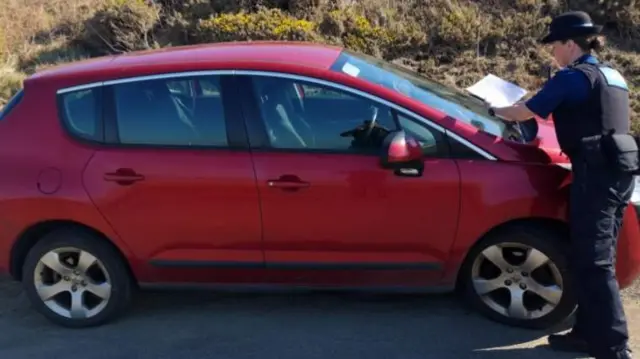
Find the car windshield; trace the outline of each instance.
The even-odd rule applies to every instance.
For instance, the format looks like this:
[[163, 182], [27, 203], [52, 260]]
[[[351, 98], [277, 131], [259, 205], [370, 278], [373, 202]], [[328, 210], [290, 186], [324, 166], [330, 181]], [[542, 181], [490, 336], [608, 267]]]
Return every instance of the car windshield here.
[[505, 129], [504, 123], [489, 116], [486, 109], [481, 101], [467, 93], [426, 78], [415, 72], [398, 65], [363, 54], [357, 54], [348, 50], [344, 50], [332, 66], [331, 70], [348, 74], [394, 90], [440, 111], [455, 119], [466, 122], [481, 130], [496, 136], [502, 136]]

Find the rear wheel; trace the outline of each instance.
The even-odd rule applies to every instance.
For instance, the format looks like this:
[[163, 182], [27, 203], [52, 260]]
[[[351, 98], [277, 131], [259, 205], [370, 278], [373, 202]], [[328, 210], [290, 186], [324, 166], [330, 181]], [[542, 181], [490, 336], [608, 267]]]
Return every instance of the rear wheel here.
[[132, 281], [118, 252], [103, 240], [86, 231], [71, 229], [65, 229], [52, 232], [40, 240], [28, 253], [23, 268], [23, 284], [27, 295], [35, 309], [56, 324], [67, 327], [87, 327], [101, 325], [117, 317], [130, 304], [132, 292]]
[[530, 227], [516, 227], [492, 235], [473, 248], [468, 257], [462, 272], [465, 296], [471, 305], [481, 313], [494, 321], [513, 326], [536, 329], [544, 329], [563, 322], [571, 315], [576, 306], [570, 283], [566, 252], [563, 239], [555, 232], [541, 228], [537, 229]]

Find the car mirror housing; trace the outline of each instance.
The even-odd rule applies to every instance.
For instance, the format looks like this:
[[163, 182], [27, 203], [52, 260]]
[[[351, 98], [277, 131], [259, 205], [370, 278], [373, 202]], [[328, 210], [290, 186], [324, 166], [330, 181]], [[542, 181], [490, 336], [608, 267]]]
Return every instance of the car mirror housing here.
[[394, 170], [397, 175], [408, 176], [421, 176], [424, 169], [424, 163], [422, 149], [418, 141], [402, 130], [392, 132], [387, 135], [383, 142], [381, 157], [380, 162], [382, 168]]

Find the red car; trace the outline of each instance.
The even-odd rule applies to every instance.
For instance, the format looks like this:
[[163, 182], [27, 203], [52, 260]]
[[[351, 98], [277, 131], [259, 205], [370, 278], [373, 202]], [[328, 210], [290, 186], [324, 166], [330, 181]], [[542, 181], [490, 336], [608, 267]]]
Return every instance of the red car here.
[[[42, 71], [25, 80], [24, 87], [0, 113], [0, 165], [5, 171], [0, 180], [0, 268], [22, 283], [35, 309], [59, 326], [84, 327], [105, 324], [124, 312], [137, 288], [183, 286], [323, 289], [434, 292], [460, 291], [479, 311], [494, 320], [514, 326], [541, 328], [556, 324], [571, 314], [575, 306], [567, 269], [567, 197], [572, 175], [566, 158], [559, 152], [552, 125], [534, 120], [517, 130], [488, 115], [481, 101], [398, 66], [341, 48], [307, 43], [254, 42], [191, 46], [99, 58]], [[621, 287], [629, 286], [640, 271], [640, 232], [636, 208], [640, 202], [635, 195], [621, 232], [617, 272]]]

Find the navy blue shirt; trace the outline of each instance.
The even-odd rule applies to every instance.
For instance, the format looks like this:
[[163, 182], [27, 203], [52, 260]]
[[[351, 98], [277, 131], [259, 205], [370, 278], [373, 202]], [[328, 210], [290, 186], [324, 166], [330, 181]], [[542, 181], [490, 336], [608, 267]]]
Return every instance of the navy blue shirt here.
[[[581, 102], [586, 100], [591, 88], [591, 85], [587, 77], [582, 73], [570, 67], [558, 71], [545, 85], [541, 90], [525, 103], [528, 109], [541, 118], [547, 118], [559, 105], [565, 101], [573, 103]], [[598, 60], [590, 54], [586, 54], [581, 57], [574, 63], [598, 63]]]

